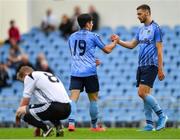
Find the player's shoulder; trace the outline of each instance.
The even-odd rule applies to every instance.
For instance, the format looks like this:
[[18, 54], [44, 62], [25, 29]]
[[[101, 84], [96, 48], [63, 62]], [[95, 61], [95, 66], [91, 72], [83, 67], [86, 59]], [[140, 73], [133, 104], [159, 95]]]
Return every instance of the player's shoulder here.
[[139, 33], [143, 30], [144, 30], [145, 25], [144, 27], [144, 25], [140, 25], [139, 27], [138, 25], [136, 32]]
[[96, 39], [96, 38], [100, 38], [100, 35], [99, 34], [94, 32], [88, 31], [88, 34], [89, 38]]
[[152, 21], [152, 25], [155, 29], [156, 28], [160, 29], [160, 27], [158, 23], [154, 21]]
[[69, 37], [69, 39], [74, 38], [72, 37], [76, 36], [77, 32], [72, 33]]
[[91, 32], [92, 35], [96, 37], [100, 37], [101, 36], [97, 33]]
[[78, 32], [80, 32], [84, 35], [92, 36], [96, 36], [99, 35], [91, 31], [87, 30], [81, 30]]
[[40, 76], [45, 72], [40, 71], [33, 71], [33, 72], [29, 74], [24, 78], [33, 80], [38, 79], [36, 78]]
[[25, 76], [24, 80], [24, 84], [28, 84], [34, 81], [35, 81], [35, 79], [34, 72], [31, 73]]
[[82, 32], [81, 30], [76, 32], [75, 32], [72, 34], [70, 36], [68, 40], [71, 41], [69, 40], [73, 40], [80, 36], [85, 36], [83, 35], [87, 36], [88, 39], [93, 39], [100, 38], [100, 35], [96, 33], [90, 31], [86, 31], [88, 30]]

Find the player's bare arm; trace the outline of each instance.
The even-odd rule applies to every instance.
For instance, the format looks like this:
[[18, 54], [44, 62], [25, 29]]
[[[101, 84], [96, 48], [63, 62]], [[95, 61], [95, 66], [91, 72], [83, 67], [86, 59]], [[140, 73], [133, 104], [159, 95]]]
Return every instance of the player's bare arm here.
[[118, 40], [119, 36], [115, 34], [111, 36], [111, 40], [114, 41], [112, 40], [117, 40], [117, 44], [118, 44], [126, 48], [133, 49], [134, 48], [138, 45], [138, 41], [133, 39], [132, 41], [123, 41], [120, 39], [119, 38]]
[[20, 124], [20, 120], [22, 114], [23, 116], [26, 112], [26, 108], [28, 104], [29, 106], [30, 99], [28, 98], [23, 98], [21, 101], [20, 105], [16, 112], [16, 125], [19, 125]]
[[112, 51], [115, 47], [118, 41], [118, 39], [114, 40], [110, 43], [111, 44], [106, 45], [103, 49], [104, 52], [108, 54], [112, 52]]
[[164, 79], [165, 77], [163, 70], [163, 52], [162, 54], [163, 50], [163, 46], [161, 42], [157, 42], [156, 44], [158, 56], [158, 77], [160, 81]]
[[20, 107], [29, 105], [30, 99], [31, 98], [24, 98], [21, 100]]

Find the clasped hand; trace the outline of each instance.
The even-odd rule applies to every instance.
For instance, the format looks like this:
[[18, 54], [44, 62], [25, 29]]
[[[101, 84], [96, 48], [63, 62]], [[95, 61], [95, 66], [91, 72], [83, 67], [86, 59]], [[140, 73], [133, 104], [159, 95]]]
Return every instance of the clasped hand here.
[[116, 41], [116, 44], [119, 40], [119, 36], [115, 34], [111, 35], [111, 39], [112, 43], [114, 41]]

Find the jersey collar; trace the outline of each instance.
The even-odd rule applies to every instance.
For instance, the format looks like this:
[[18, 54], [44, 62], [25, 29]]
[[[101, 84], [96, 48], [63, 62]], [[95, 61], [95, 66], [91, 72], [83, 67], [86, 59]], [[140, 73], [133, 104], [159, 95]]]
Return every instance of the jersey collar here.
[[148, 23], [147, 25], [145, 24], [146, 27], [152, 25], [150, 24], [154, 23], [154, 20], [152, 20], [149, 25]]

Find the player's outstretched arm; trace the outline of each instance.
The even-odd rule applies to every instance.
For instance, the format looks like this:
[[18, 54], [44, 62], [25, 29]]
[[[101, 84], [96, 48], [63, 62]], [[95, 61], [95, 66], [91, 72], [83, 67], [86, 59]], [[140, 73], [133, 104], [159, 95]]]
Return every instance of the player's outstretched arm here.
[[108, 54], [112, 52], [112, 51], [115, 47], [117, 43], [119, 38], [115, 38], [117, 39], [112, 40], [112, 42], [104, 47], [102, 50], [106, 53]]
[[[121, 45], [121, 46], [125, 47], [125, 48], [132, 49], [135, 48], [138, 45], [138, 41], [137, 40], [132, 40], [132, 41], [122, 41], [121, 39], [119, 39], [119, 36], [115, 34], [114, 34], [111, 37], [112, 42], [113, 40], [117, 40], [117, 44]], [[117, 39], [118, 39], [118, 40]]]

